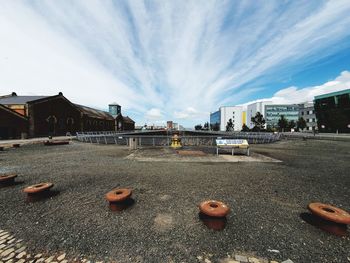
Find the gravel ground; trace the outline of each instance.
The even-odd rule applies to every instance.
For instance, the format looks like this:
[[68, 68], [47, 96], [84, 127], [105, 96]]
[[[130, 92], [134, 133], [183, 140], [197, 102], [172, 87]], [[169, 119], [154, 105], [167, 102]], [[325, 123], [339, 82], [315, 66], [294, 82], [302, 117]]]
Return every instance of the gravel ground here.
[[[93, 145], [75, 142], [65, 146], [47, 147], [40, 145], [27, 145], [17, 149], [0, 152], [0, 172], [18, 172], [17, 185], [0, 188], [0, 228], [13, 233], [16, 237], [24, 240], [34, 253], [44, 251], [56, 253], [64, 251], [73, 257], [81, 256], [108, 261], [114, 259], [120, 262], [196, 262], [198, 256], [210, 255], [212, 262], [217, 262], [233, 252], [282, 261], [289, 258], [296, 262], [348, 262], [350, 257], [350, 246], [349, 229], [346, 236], [340, 237], [325, 232], [303, 221], [300, 215], [307, 213], [306, 204], [315, 201], [329, 203], [350, 211], [350, 143], [346, 142], [288, 140], [268, 145], [253, 145], [252, 151], [282, 160], [282, 163], [241, 163], [141, 162], [123, 159], [131, 153], [126, 147], [110, 145]], [[218, 199], [228, 204], [232, 210], [222, 231], [209, 230], [199, 218], [197, 205], [205, 199]], [[134, 205], [121, 212], [112, 212], [104, 198], [104, 194], [116, 187], [129, 187], [133, 189]], [[55, 184], [51, 198], [31, 203], [21, 191], [25, 186], [49, 180]]]

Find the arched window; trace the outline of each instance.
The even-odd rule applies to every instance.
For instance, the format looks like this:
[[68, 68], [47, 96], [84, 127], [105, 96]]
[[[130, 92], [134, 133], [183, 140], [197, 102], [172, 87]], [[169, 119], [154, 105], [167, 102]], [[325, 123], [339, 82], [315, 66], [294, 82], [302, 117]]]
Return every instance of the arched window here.
[[68, 125], [73, 125], [74, 123], [74, 119], [72, 117], [68, 117], [66, 121], [67, 125], [70, 126]]
[[51, 135], [55, 134], [56, 124], [57, 124], [57, 120], [56, 116], [52, 115], [50, 115], [46, 120], [48, 123], [48, 131], [50, 135]]

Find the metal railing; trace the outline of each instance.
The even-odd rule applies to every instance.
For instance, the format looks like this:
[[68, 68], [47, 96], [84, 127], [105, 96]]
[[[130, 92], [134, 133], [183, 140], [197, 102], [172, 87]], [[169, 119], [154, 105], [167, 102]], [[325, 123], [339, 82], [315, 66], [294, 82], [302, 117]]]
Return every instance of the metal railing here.
[[[137, 145], [142, 146], [169, 146], [171, 143], [172, 135], [147, 135], [134, 133], [134, 134], [118, 132], [77, 132], [77, 140], [82, 142], [102, 144], [106, 144], [129, 145], [129, 140], [132, 139], [137, 142]], [[181, 143], [184, 146], [216, 146], [215, 140], [219, 138], [226, 139], [246, 139], [249, 144], [254, 144], [271, 143], [280, 140], [280, 134], [268, 133], [249, 133], [240, 132], [236, 133], [229, 134], [205, 135], [180, 135]]]
[[323, 140], [342, 141], [350, 141], [350, 134], [346, 134], [326, 133], [315, 133], [317, 134], [302, 132], [283, 132], [285, 133], [281, 133], [281, 139], [304, 139], [304, 140], [308, 139]]

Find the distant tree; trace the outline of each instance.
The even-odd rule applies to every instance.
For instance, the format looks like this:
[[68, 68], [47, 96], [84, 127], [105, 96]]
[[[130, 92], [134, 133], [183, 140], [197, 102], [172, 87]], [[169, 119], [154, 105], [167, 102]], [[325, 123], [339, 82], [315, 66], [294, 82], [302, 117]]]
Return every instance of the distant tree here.
[[254, 124], [254, 126], [253, 130], [256, 131], [260, 131], [264, 129], [264, 126], [266, 122], [263, 116], [260, 112], [257, 112], [255, 116], [251, 118], [251, 122], [255, 123]]
[[284, 115], [281, 115], [279, 120], [278, 121], [278, 125], [279, 131], [285, 131], [288, 126], [288, 121], [285, 117]]
[[203, 130], [209, 130], [209, 124], [210, 123], [206, 122], [203, 127]]
[[196, 126], [195, 124], [195, 130], [202, 130], [202, 125], [201, 124], [197, 124]]
[[277, 131], [275, 127], [271, 127], [271, 125], [268, 125], [266, 129], [267, 132], [276, 132]]
[[303, 130], [305, 129], [307, 125], [305, 119], [302, 117], [300, 117], [297, 122], [297, 129], [299, 130]]
[[294, 120], [292, 120], [288, 122], [288, 129], [290, 130], [296, 127], [296, 124]]
[[210, 124], [210, 129], [214, 131], [219, 131], [220, 130], [220, 126], [219, 123], [214, 123], [216, 124]]
[[230, 118], [228, 122], [227, 121], [226, 129], [227, 133], [229, 131], [233, 131], [234, 127], [234, 125], [231, 118]]
[[242, 129], [241, 131], [244, 132], [249, 132], [250, 131], [249, 127], [245, 124], [243, 124]]

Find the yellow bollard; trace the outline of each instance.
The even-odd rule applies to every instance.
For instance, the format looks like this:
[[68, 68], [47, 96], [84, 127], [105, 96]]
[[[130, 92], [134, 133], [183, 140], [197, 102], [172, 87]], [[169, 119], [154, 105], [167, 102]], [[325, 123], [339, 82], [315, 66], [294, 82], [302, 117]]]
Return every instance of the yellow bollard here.
[[178, 148], [182, 147], [180, 138], [179, 138], [177, 134], [176, 134], [172, 137], [172, 141], [171, 146], [173, 148]]

